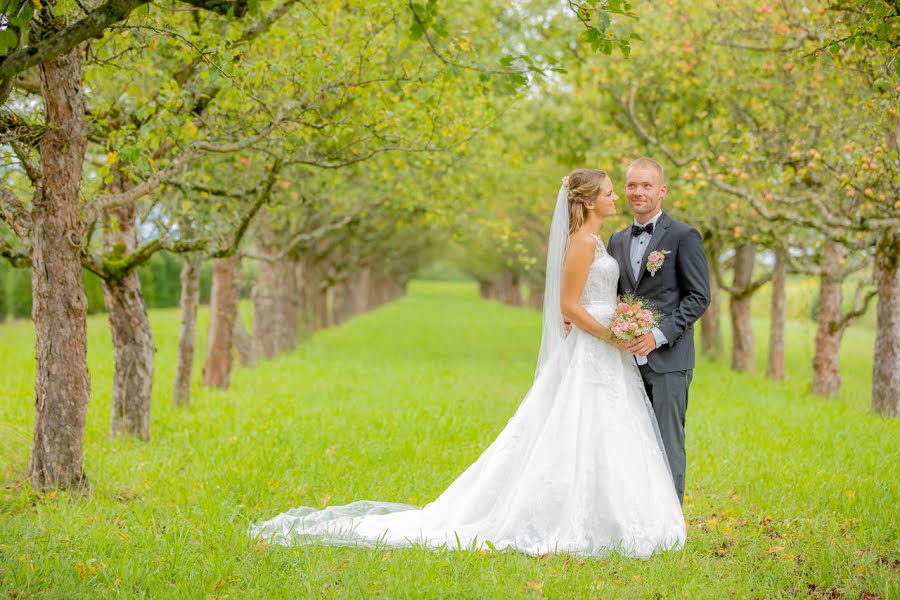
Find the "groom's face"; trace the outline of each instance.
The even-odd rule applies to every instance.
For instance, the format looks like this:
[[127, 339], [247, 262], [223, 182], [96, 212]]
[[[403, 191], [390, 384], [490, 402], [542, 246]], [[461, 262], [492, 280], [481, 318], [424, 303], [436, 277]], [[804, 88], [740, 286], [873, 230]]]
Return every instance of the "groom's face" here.
[[652, 166], [636, 165], [626, 173], [626, 180], [625, 191], [629, 206], [635, 216], [645, 216], [652, 217], [659, 211], [661, 202], [666, 193], [666, 186], [662, 185], [660, 173]]

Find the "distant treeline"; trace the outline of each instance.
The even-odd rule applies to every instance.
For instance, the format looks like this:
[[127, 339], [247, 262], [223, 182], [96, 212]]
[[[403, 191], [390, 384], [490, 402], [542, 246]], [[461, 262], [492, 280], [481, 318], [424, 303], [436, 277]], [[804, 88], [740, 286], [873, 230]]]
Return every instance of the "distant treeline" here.
[[[148, 308], [173, 307], [179, 305], [182, 262], [179, 256], [168, 252], [157, 252], [149, 262], [138, 269], [143, 295]], [[30, 318], [32, 302], [31, 269], [14, 269], [5, 261], [0, 261], [0, 322], [7, 318]], [[105, 312], [101, 279], [86, 269], [83, 273], [89, 313]], [[208, 302], [211, 283], [212, 264], [206, 261], [201, 268], [200, 281], [201, 302]]]

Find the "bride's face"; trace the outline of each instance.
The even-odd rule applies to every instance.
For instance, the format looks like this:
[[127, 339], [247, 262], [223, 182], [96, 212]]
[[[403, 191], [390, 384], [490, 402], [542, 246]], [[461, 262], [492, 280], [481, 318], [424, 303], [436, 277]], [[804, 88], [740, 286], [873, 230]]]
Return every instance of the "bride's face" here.
[[592, 210], [598, 217], [609, 217], [617, 214], [616, 203], [619, 199], [618, 195], [614, 192], [613, 185], [610, 178], [606, 177], [603, 181], [599, 195], [593, 202], [594, 205]]

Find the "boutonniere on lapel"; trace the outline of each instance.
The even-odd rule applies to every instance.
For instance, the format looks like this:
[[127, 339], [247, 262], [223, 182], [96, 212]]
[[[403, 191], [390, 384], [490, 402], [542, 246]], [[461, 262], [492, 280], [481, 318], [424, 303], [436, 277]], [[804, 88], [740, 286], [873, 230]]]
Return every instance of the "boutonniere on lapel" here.
[[663, 265], [666, 255], [670, 254], [670, 251], [664, 250], [651, 252], [647, 259], [647, 269], [652, 278], [655, 274]]

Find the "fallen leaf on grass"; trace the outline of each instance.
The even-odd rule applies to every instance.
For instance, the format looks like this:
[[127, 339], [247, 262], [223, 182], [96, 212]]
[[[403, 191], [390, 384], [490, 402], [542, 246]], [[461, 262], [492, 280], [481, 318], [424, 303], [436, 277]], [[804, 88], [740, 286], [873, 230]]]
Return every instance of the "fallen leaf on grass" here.
[[785, 548], [782, 546], [770, 546], [767, 551], [768, 553], [773, 554], [779, 554], [783, 552]]
[[256, 551], [261, 553], [266, 551], [268, 546], [267, 542], [264, 539], [260, 538], [257, 542], [255, 546]]
[[826, 598], [830, 600], [840, 599], [844, 594], [843, 590], [832, 586], [827, 589], [814, 583], [807, 583], [807, 592], [810, 597], [819, 599]]
[[543, 584], [542, 582], [534, 581], [528, 581], [526, 584], [528, 588], [536, 591], [542, 594], [542, 588]]
[[886, 567], [896, 572], [900, 572], [900, 558], [896, 558], [884, 556], [882, 556], [877, 559], [877, 562], [882, 564]]

